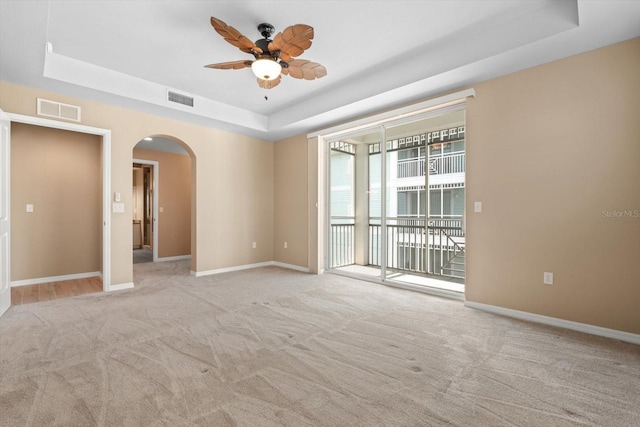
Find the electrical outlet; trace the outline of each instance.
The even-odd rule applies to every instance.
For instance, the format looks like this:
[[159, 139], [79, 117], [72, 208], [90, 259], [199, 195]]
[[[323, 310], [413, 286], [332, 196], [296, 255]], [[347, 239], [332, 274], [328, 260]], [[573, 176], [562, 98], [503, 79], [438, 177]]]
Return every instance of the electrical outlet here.
[[547, 285], [552, 285], [553, 283], [553, 273], [551, 272], [544, 272], [543, 277], [543, 283]]
[[284, 247], [286, 250], [288, 246], [287, 242], [284, 242]]

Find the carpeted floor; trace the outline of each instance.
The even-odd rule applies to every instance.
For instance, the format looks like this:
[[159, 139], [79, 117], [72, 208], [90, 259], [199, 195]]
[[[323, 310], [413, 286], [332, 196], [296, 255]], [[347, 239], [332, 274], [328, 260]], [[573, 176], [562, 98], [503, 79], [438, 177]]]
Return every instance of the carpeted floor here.
[[140, 249], [134, 249], [133, 252], [133, 262], [134, 264], [143, 263], [153, 262], [153, 253], [152, 249], [148, 248], [144, 248]]
[[472, 426], [640, 426], [640, 346], [515, 320], [464, 308], [462, 303], [326, 274], [320, 277], [271, 267], [199, 278], [189, 277], [189, 261], [134, 265], [135, 289], [108, 294], [95, 294], [13, 307], [0, 319], [0, 425], [5, 426], [283, 426], [418, 426], [441, 425]]

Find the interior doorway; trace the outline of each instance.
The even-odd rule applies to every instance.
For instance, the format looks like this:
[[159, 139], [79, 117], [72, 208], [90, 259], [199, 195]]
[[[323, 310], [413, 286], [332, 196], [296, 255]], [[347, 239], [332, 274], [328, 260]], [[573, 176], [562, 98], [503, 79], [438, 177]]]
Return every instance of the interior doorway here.
[[132, 150], [132, 177], [133, 181], [132, 202], [132, 218], [133, 242], [132, 251], [133, 263], [175, 261], [185, 259], [191, 259], [193, 265], [194, 242], [193, 217], [195, 210], [193, 196], [195, 192], [195, 156], [185, 143], [173, 137], [161, 135], [150, 135], [137, 143]]
[[[102, 197], [102, 219], [101, 223], [102, 233], [102, 260], [100, 271], [103, 291], [108, 291], [124, 289], [132, 286], [128, 284], [118, 285], [111, 285], [111, 260], [110, 256], [111, 242], [111, 219], [110, 215], [111, 203], [110, 191], [111, 161], [111, 134], [110, 130], [70, 123], [30, 116], [9, 113], [2, 116], [7, 118], [7, 123], [19, 123], [54, 129], [59, 129], [94, 135], [98, 135], [101, 141]], [[3, 276], [11, 277], [9, 273], [10, 267], [10, 254], [8, 250], [2, 254], [0, 262], [3, 266]], [[10, 132], [6, 132], [2, 139], [4, 146], [10, 146]], [[7, 202], [4, 207], [6, 210], [10, 209], [10, 200], [7, 193]], [[9, 161], [8, 156], [3, 156], [5, 161]], [[9, 184], [8, 176], [4, 183]], [[41, 278], [48, 282], [49, 278]], [[10, 241], [11, 235], [6, 240]]]
[[132, 224], [133, 230], [133, 264], [139, 263], [156, 262], [158, 259], [158, 229], [157, 225], [158, 213], [159, 169], [159, 162], [139, 159], [134, 159], [133, 166], [133, 200], [132, 204], [133, 208], [133, 220]]

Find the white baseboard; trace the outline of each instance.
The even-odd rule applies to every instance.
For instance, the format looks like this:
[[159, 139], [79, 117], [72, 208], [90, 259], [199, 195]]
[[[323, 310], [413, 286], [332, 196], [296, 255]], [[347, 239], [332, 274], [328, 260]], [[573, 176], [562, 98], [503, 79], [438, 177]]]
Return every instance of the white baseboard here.
[[117, 284], [113, 285], [113, 284], [109, 286], [108, 292], [117, 291], [128, 289], [130, 289], [134, 287], [134, 283], [132, 282], [129, 282], [125, 283]]
[[45, 277], [12, 281], [10, 284], [11, 287], [15, 287], [22, 286], [38, 284], [53, 282], [57, 282], [67, 280], [71, 280], [87, 278], [94, 277], [98, 277], [102, 278], [102, 273], [98, 271], [94, 272], [81, 273], [65, 275]]
[[640, 344], [640, 334], [636, 334], [597, 326], [566, 320], [537, 314], [516, 310], [480, 303], [469, 301], [465, 301], [465, 306], [471, 308], [491, 313], [533, 322], [572, 330], [590, 334], [619, 340], [636, 344]]
[[264, 267], [273, 265], [272, 260], [267, 262], [259, 263], [243, 265], [236, 266], [217, 269], [204, 271], [200, 271], [196, 272], [192, 271], [190, 274], [195, 277], [199, 277], [224, 273], [244, 270], [248, 269]]
[[190, 274], [195, 277], [199, 277], [218, 274], [237, 271], [250, 269], [271, 266], [276, 266], [290, 269], [302, 272], [308, 273], [309, 269], [307, 268], [289, 264], [272, 261], [268, 261], [266, 262], [236, 266], [205, 271], [201, 271], [197, 272], [191, 271]]
[[189, 259], [191, 259], [191, 255], [180, 255], [182, 256], [177, 256], [167, 257], [157, 258], [157, 262], [174, 261]]
[[309, 268], [280, 262], [275, 261], [271, 264], [274, 266], [280, 267], [297, 271], [307, 273], [309, 273]]

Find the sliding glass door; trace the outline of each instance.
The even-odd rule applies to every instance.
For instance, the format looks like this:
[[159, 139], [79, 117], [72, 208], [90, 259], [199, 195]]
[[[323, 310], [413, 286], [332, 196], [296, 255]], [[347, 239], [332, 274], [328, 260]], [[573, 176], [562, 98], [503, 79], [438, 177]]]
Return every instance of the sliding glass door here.
[[[459, 106], [416, 119], [380, 125], [359, 133], [345, 134], [329, 142], [330, 203], [331, 207], [329, 246], [330, 268], [343, 272], [368, 276], [418, 286], [434, 287], [456, 292], [464, 292], [465, 137], [464, 108]], [[348, 246], [348, 255], [342, 255]]]
[[372, 130], [346, 135], [329, 143], [329, 189], [330, 211], [328, 240], [329, 252], [328, 256], [329, 268], [336, 269], [354, 274], [371, 276], [381, 278], [380, 269], [369, 267], [378, 263], [381, 256], [381, 244], [379, 235], [372, 234], [370, 219], [372, 215], [379, 218], [382, 205], [381, 198], [381, 186], [380, 163], [369, 157], [368, 150], [371, 145], [380, 143], [381, 138], [380, 128]]

